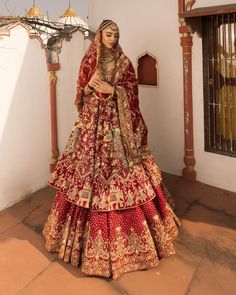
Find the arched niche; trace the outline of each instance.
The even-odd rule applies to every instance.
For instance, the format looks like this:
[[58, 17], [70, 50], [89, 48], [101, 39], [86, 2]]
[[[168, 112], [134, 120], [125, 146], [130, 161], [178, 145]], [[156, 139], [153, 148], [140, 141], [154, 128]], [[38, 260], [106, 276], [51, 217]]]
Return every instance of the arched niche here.
[[154, 56], [148, 52], [145, 52], [145, 53], [139, 56], [137, 60], [137, 68], [138, 84], [142, 86], [151, 86], [158, 87], [159, 85], [159, 76], [158, 59]]

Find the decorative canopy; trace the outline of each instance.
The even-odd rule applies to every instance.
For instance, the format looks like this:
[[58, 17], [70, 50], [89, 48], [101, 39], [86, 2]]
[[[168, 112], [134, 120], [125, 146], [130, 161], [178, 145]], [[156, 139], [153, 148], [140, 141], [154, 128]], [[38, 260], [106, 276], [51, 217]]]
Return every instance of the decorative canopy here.
[[31, 9], [27, 12], [26, 16], [28, 17], [37, 18], [42, 18], [44, 17], [42, 11], [41, 13], [40, 9], [35, 6], [35, 3], [32, 8], [29, 8]]
[[74, 11], [71, 7], [70, 4], [69, 6], [65, 12], [59, 19], [58, 21], [61, 23], [71, 25], [79, 26], [87, 30], [89, 29], [88, 24], [79, 17]]
[[71, 7], [69, 6], [65, 13], [64, 13], [62, 17], [76, 17], [77, 15]]

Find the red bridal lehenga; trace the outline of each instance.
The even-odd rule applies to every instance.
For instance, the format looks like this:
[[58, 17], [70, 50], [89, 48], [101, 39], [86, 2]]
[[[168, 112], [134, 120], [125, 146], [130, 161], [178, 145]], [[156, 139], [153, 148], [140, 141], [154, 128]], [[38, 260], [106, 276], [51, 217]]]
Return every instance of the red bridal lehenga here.
[[[179, 220], [172, 211], [171, 198], [163, 184], [161, 174], [147, 146], [147, 129], [139, 109], [138, 96], [138, 86], [133, 67], [130, 61], [125, 55], [118, 44], [112, 51], [113, 58], [109, 60], [103, 57], [99, 31], [81, 63], [78, 84], [76, 103], [79, 109], [79, 117], [74, 126], [64, 151], [59, 159], [50, 179], [49, 184], [57, 189], [56, 195], [49, 215], [43, 230], [43, 234], [46, 240], [46, 249], [51, 252], [58, 252], [59, 258], [77, 267], [81, 265], [82, 272], [87, 275], [93, 275], [117, 278], [124, 273], [137, 270], [146, 269], [157, 266], [160, 258], [173, 255], [175, 251], [172, 243], [178, 234]], [[96, 70], [102, 78], [115, 86], [115, 95], [106, 95], [96, 92], [86, 91], [87, 84]], [[107, 62], [106, 67], [102, 66], [103, 61]]]

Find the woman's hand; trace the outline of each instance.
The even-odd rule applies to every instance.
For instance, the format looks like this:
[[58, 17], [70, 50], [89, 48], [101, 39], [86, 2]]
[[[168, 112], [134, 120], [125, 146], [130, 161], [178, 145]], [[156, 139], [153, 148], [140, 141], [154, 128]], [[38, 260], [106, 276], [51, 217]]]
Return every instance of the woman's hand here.
[[88, 87], [92, 89], [94, 88], [94, 90], [96, 86], [98, 81], [100, 81], [100, 78], [98, 72], [96, 71], [91, 78], [88, 84]]
[[93, 86], [95, 90], [101, 93], [106, 94], [112, 94], [114, 90], [112, 86], [110, 84], [99, 79], [95, 81], [94, 82], [95, 85]]
[[90, 80], [88, 84], [88, 87], [97, 91], [104, 94], [112, 94], [114, 90], [113, 86], [106, 82], [101, 80], [99, 75], [96, 71]]

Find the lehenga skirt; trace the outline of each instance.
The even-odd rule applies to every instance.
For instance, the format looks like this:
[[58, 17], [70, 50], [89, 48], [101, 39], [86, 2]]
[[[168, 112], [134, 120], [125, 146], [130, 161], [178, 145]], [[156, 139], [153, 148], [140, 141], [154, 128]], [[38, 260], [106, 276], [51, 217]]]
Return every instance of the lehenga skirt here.
[[165, 217], [162, 216], [158, 196], [152, 200], [138, 207], [129, 209], [101, 212], [78, 206], [68, 201], [63, 194], [58, 191], [46, 223], [44, 227], [43, 234], [46, 240], [46, 249], [51, 252], [58, 252], [59, 258], [77, 267], [81, 265], [83, 274], [117, 278], [124, 273], [138, 270], [147, 269], [157, 266], [160, 258], [173, 255], [175, 252], [173, 245], [173, 241], [177, 236], [180, 223], [167, 201], [165, 207]]
[[59, 253], [59, 258], [77, 267], [81, 265], [83, 274], [117, 278], [122, 274], [127, 272], [155, 267], [161, 257], [167, 257], [175, 253], [173, 242], [178, 233], [179, 221], [172, 209], [171, 200], [162, 182], [161, 174], [152, 155], [145, 156], [140, 163], [129, 167], [126, 157], [119, 120], [116, 101], [99, 101], [95, 98], [91, 98], [86, 104], [78, 120], [75, 124], [65, 149], [57, 163], [50, 180], [49, 184], [56, 188], [57, 192], [49, 215], [43, 230], [43, 234], [46, 240], [46, 247], [48, 251]]

